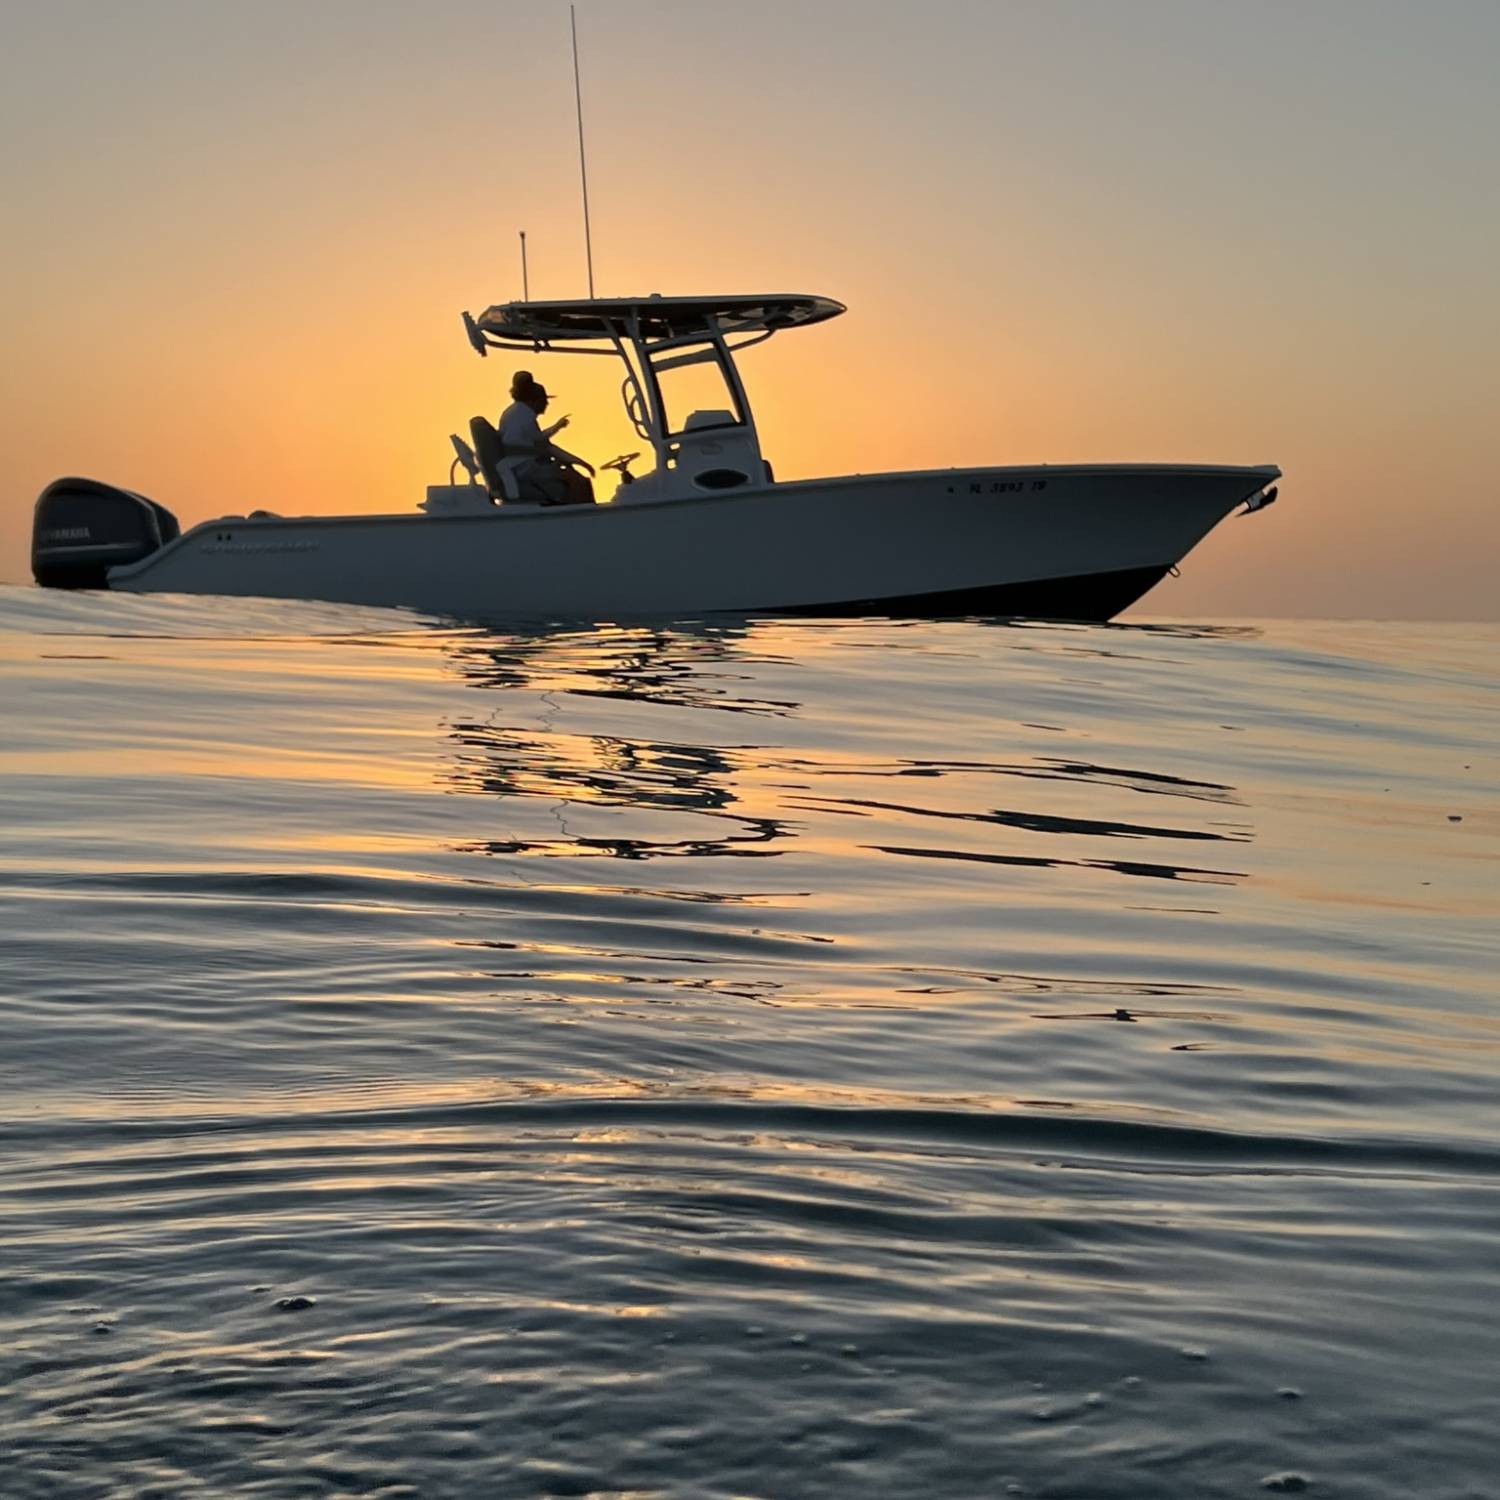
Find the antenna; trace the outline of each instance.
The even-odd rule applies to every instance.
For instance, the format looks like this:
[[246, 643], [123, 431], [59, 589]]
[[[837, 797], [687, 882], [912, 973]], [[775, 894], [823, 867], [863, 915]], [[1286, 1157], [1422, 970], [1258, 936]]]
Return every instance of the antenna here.
[[575, 99], [577, 111], [579, 146], [589, 297], [594, 298], [594, 288], [586, 165], [579, 68], [576, 17], [576, 6], [570, 3], [570, 20], [575, 81]]
[[523, 302], [529, 302], [529, 284], [527, 262], [526, 231], [519, 231], [521, 262], [523, 278]]

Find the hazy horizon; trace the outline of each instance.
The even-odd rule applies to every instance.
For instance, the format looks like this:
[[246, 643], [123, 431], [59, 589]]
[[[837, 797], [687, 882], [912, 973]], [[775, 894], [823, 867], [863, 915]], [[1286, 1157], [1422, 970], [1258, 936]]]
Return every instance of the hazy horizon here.
[[[850, 314], [745, 356], [745, 377], [777, 475], [1036, 462], [1277, 462], [1282, 501], [1263, 517], [1225, 523], [1142, 606], [1146, 615], [1495, 621], [1500, 530], [1484, 451], [1500, 366], [1500, 104], [1491, 77], [1500, 46], [1500, 6], [1200, 5], [763, 4], [657, 4], [578, 6], [598, 294], [789, 290], [837, 296]], [[251, 13], [156, 1], [123, 12], [93, 4], [11, 8], [0, 23], [0, 175], [15, 227], [0, 249], [8, 338], [0, 381], [0, 581], [25, 581], [32, 500], [50, 478], [78, 472], [142, 490], [191, 523], [225, 512], [409, 510], [448, 469], [447, 434], [502, 406], [511, 363], [473, 356], [458, 315], [521, 294], [516, 230], [528, 231], [533, 296], [583, 295], [584, 275], [567, 6], [268, 4]], [[637, 445], [620, 411], [613, 363], [538, 356], [531, 363], [572, 415], [571, 445], [596, 461]]]

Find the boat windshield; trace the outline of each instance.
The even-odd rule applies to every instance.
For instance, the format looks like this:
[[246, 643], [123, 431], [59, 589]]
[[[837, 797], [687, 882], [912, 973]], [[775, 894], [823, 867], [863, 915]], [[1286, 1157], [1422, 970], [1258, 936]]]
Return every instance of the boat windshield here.
[[691, 424], [693, 430], [744, 425], [745, 418], [739, 391], [729, 375], [715, 345], [707, 344], [685, 351], [678, 346], [670, 354], [648, 358], [647, 364], [658, 394], [663, 428], [668, 436], [679, 436]]

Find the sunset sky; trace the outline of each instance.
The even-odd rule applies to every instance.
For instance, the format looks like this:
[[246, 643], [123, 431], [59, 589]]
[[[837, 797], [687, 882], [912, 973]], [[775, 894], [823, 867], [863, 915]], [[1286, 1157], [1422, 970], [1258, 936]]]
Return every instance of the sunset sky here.
[[[1229, 521], [1142, 608], [1201, 619], [1268, 615], [1500, 619], [1496, 438], [1500, 377], [1500, 9], [1495, 0], [1093, 3], [587, 0], [578, 6], [598, 294], [795, 291], [837, 296], [850, 314], [747, 355], [743, 370], [779, 477], [954, 465], [1162, 460], [1281, 464], [1282, 503], [1255, 521]], [[226, 512], [408, 510], [448, 471], [448, 433], [502, 407], [511, 362], [470, 351], [458, 314], [521, 295], [516, 230], [528, 231], [533, 296], [586, 294], [566, 3], [89, 3], [7, 0], [0, 7], [0, 283], [6, 340], [0, 370], [0, 581], [25, 580], [32, 500], [51, 477], [81, 472], [149, 493], [190, 523]], [[597, 461], [639, 445], [620, 414], [613, 362], [541, 357], [530, 363], [574, 419], [569, 445]]]

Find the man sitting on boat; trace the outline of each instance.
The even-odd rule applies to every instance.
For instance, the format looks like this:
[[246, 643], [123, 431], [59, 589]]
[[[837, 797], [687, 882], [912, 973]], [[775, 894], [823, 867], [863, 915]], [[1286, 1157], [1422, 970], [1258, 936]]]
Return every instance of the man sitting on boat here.
[[543, 429], [538, 421], [550, 402], [549, 392], [526, 371], [518, 371], [511, 384], [512, 403], [501, 416], [497, 429], [479, 417], [471, 425], [476, 454], [494, 497], [500, 498], [495, 466], [500, 459], [521, 456], [527, 459], [515, 472], [520, 500], [547, 505], [594, 502], [592, 481], [578, 471], [580, 467], [594, 475], [594, 466], [556, 445], [551, 438], [570, 423], [566, 416]]

